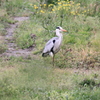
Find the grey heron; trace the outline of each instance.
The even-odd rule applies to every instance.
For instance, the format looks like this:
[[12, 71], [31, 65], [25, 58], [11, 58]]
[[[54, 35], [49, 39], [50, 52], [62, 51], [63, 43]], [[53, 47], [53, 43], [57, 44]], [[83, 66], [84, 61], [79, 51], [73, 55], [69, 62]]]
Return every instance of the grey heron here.
[[56, 53], [60, 50], [60, 47], [62, 43], [63, 36], [61, 32], [64, 31], [66, 32], [66, 30], [59, 26], [57, 27], [56, 28], [56, 36], [58, 37], [54, 37], [49, 40], [46, 44], [43, 51], [42, 56], [43, 57], [47, 57], [49, 54], [53, 59], [53, 67], [54, 65], [54, 57]]

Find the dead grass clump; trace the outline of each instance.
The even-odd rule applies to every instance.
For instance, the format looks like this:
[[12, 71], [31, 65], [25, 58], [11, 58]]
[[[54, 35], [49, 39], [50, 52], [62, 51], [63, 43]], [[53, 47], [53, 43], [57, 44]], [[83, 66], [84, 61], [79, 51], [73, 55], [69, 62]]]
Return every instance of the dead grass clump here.
[[99, 67], [100, 62], [99, 59], [100, 55], [99, 57], [100, 54], [94, 50], [88, 47], [86, 48], [81, 49], [77, 52], [76, 53], [75, 55], [77, 55], [76, 58], [78, 62], [78, 66], [81, 67], [79, 66], [88, 68], [91, 67]]
[[84, 47], [85, 48], [81, 47], [80, 49], [78, 48], [71, 49], [70, 51], [66, 52], [66, 50], [62, 52], [61, 56], [60, 54], [61, 57], [58, 56], [56, 60], [57, 62], [56, 63], [58, 67], [59, 65], [62, 69], [63, 66], [63, 68], [65, 67], [80, 68], [86, 68], [87, 69], [96, 67], [100, 67], [100, 53], [93, 49], [94, 48]]

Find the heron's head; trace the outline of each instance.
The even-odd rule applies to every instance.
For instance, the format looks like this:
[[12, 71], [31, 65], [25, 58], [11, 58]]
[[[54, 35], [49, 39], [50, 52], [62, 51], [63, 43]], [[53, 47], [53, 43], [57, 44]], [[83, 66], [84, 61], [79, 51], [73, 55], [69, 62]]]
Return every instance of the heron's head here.
[[68, 32], [66, 30], [59, 26], [57, 26], [56, 29], [56, 31], [63, 32], [61, 31]]

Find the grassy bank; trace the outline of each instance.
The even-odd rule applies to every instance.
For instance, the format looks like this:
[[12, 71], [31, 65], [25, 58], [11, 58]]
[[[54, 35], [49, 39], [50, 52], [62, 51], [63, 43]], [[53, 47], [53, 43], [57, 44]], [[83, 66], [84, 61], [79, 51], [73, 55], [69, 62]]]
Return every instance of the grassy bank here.
[[[100, 22], [99, 13], [93, 13], [93, 9], [95, 8], [89, 8], [89, 5], [94, 3], [95, 5], [96, 1], [88, 2], [86, 5], [82, 6], [83, 2], [80, 3], [72, 1], [71, 2], [67, 1], [68, 2], [62, 1], [60, 1], [55, 4], [57, 5], [51, 4], [47, 5], [45, 4], [41, 5], [36, 3], [37, 4], [30, 3], [30, 8], [29, 8], [32, 13], [30, 15], [30, 20], [27, 21], [22, 23], [17, 29], [16, 32], [15, 37], [17, 45], [21, 48], [25, 48], [29, 47], [33, 44], [35, 43], [36, 47], [36, 48], [33, 52], [33, 54], [37, 54], [37, 53], [41, 56], [40, 54], [46, 42], [56, 34], [53, 32], [55, 29], [55, 27], [60, 25], [68, 31], [67, 33], [63, 34], [64, 35], [63, 44], [59, 53], [56, 57], [56, 65], [59, 67], [84, 67], [88, 68], [95, 67], [99, 67], [100, 63], [100, 49], [99, 40], [100, 34], [99, 36], [100, 28]], [[33, 39], [30, 39], [30, 34], [32, 34], [36, 35], [36, 37], [33, 42]], [[99, 3], [98, 6], [99, 8]], [[63, 14], [62, 12], [63, 10]], [[90, 13], [91, 11], [91, 15]]]
[[[25, 49], [30, 47], [34, 45], [33, 51], [31, 56], [26, 58], [20, 57], [7, 57], [1, 56], [0, 61], [0, 100], [99, 100], [100, 96], [100, 69], [99, 71], [100, 63], [100, 45], [99, 41], [100, 37], [100, 8], [100, 2], [96, 0], [71, 0], [73, 1], [67, 0], [62, 0], [47, 2], [45, 4], [45, 0], [39, 0], [37, 3], [37, 0], [31, 1], [33, 0], [1, 0], [0, 3], [0, 55], [7, 50], [7, 46], [5, 43], [5, 35], [7, 34], [6, 30], [9, 26], [9, 24], [13, 24], [17, 22], [12, 17], [19, 16], [25, 16], [29, 17], [29, 20], [23, 21], [18, 25], [13, 34], [13, 40], [12, 42], [16, 43], [18, 48]], [[52, 66], [52, 59], [49, 57], [42, 59], [41, 55], [43, 48], [46, 42], [55, 35], [54, 31], [57, 26], [61, 26], [69, 32], [63, 34], [64, 40], [63, 38], [63, 43], [61, 49], [57, 54], [55, 58], [55, 67]], [[35, 36], [34, 38], [30, 38], [31, 34]]]

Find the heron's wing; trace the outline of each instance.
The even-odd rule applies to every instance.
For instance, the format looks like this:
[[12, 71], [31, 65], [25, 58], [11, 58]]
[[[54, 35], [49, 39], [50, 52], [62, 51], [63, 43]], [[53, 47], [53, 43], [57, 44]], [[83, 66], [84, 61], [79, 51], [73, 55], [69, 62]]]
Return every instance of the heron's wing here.
[[57, 37], [55, 40], [53, 51], [54, 54], [58, 52], [60, 49], [60, 48], [62, 41]]
[[45, 46], [50, 45], [53, 43], [54, 45], [54, 40], [55, 42], [58, 38], [59, 37], [54, 37], [48, 41]]
[[54, 46], [54, 42], [58, 39], [58, 37], [54, 37], [47, 42], [43, 51], [43, 54], [46, 56], [49, 54]]

